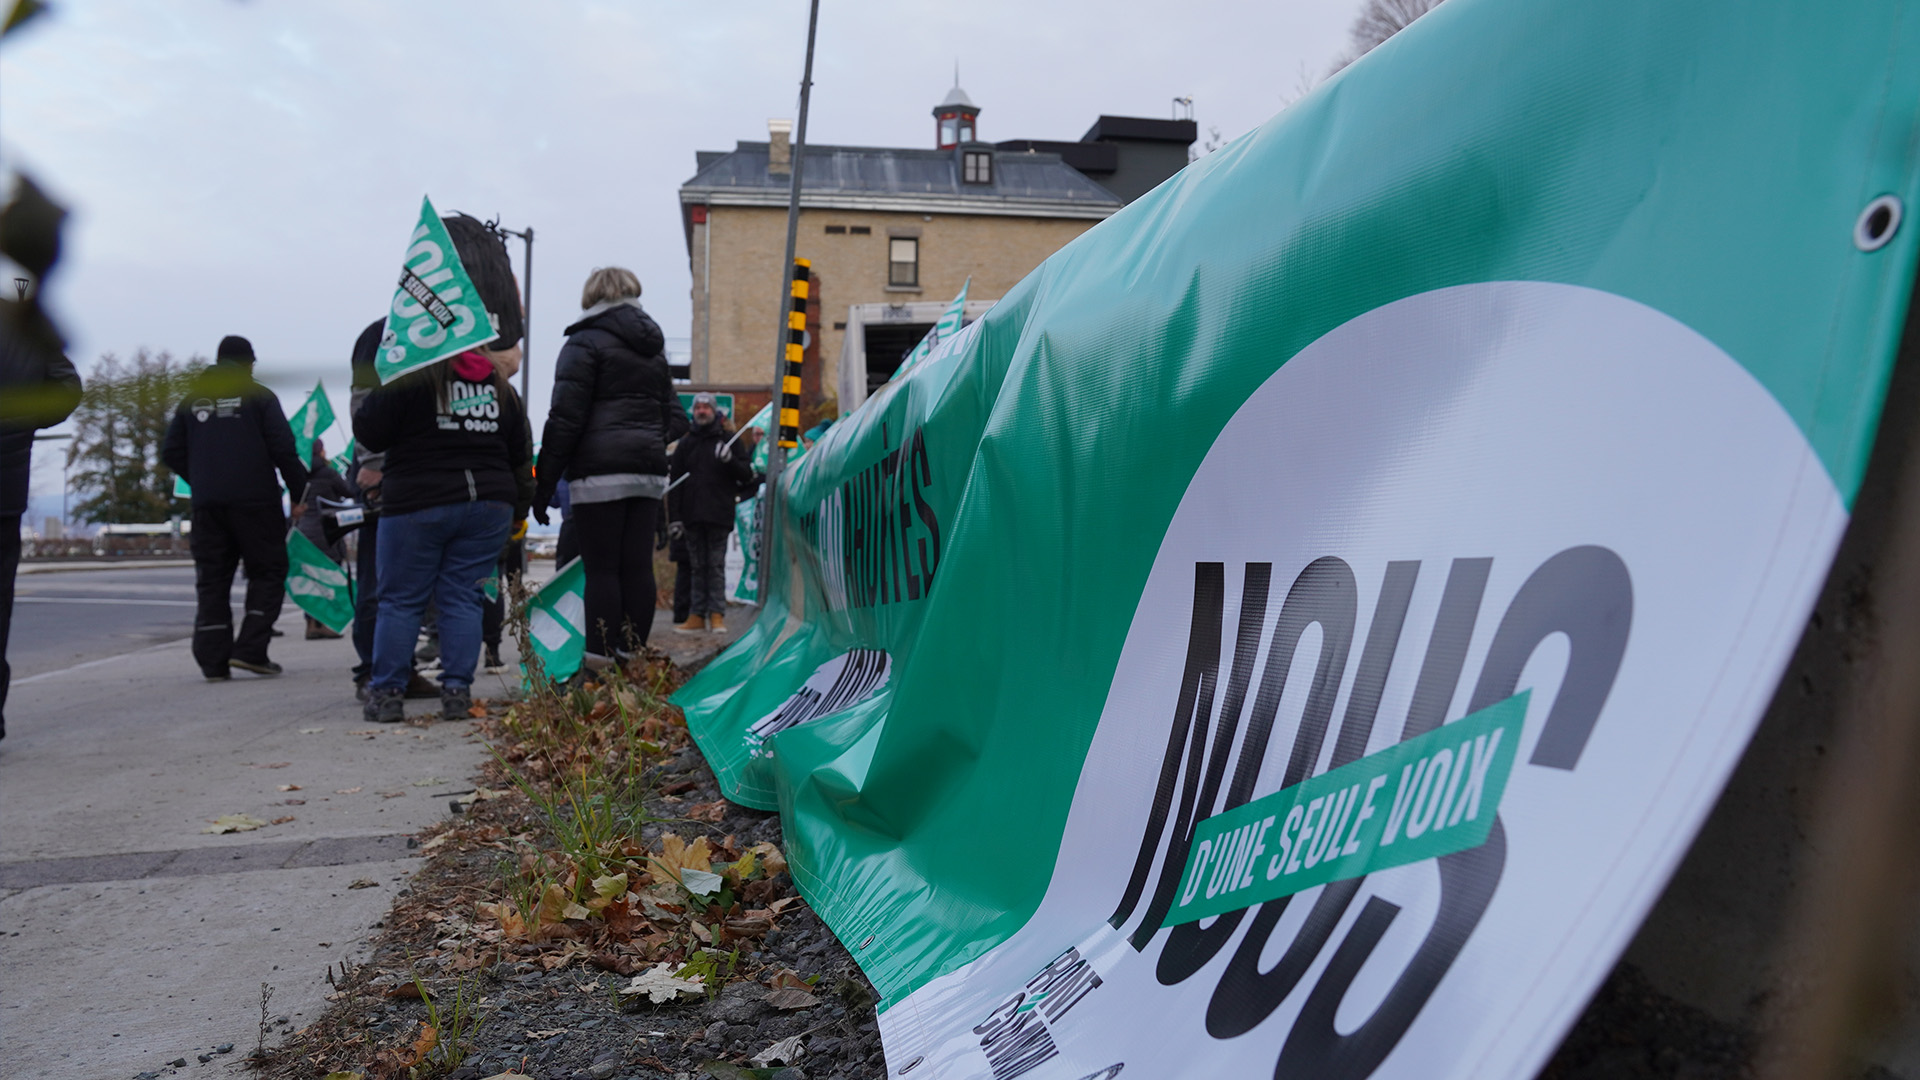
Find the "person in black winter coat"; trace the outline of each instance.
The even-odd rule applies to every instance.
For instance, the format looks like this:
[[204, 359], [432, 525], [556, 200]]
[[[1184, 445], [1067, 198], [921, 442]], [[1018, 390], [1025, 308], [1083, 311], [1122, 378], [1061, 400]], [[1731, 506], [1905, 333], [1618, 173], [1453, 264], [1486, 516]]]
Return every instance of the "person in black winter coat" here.
[[585, 575], [585, 611], [590, 659], [624, 654], [627, 644], [647, 642], [657, 600], [651, 552], [668, 471], [666, 447], [686, 431], [689, 423], [672, 384], [661, 330], [639, 305], [640, 282], [630, 271], [615, 267], [594, 270], [582, 291], [583, 316], [565, 330], [568, 336], [556, 362], [555, 381], [537, 469], [536, 516], [543, 525], [558, 481], [566, 479]]
[[[192, 487], [192, 529], [189, 543], [195, 562], [198, 603], [192, 650], [204, 676], [211, 681], [228, 679], [231, 666], [261, 675], [278, 675], [281, 668], [267, 657], [268, 642], [282, 607], [287, 572], [286, 523], [276, 471], [296, 502], [303, 497], [308, 477], [277, 395], [253, 379], [254, 351], [245, 337], [228, 336], [219, 343], [215, 364], [196, 375], [171, 421], [163, 447], [163, 463]], [[234, 632], [230, 599], [233, 575], [244, 560], [248, 584], [240, 632]]]
[[718, 413], [711, 395], [703, 391], [694, 398], [692, 429], [677, 443], [671, 458], [672, 473], [679, 481], [669, 497], [669, 531], [686, 542], [688, 567], [692, 581], [689, 618], [677, 626], [677, 630], [724, 629], [726, 544], [734, 522], [735, 505], [742, 489], [754, 479], [747, 446], [732, 438], [731, 430]]
[[34, 431], [64, 422], [83, 396], [81, 382], [70, 361], [56, 349], [36, 347], [19, 339], [0, 323], [0, 739], [5, 735], [4, 710], [10, 679], [10, 667], [5, 660], [13, 603], [15, 578], [21, 554], [21, 520], [27, 509]]

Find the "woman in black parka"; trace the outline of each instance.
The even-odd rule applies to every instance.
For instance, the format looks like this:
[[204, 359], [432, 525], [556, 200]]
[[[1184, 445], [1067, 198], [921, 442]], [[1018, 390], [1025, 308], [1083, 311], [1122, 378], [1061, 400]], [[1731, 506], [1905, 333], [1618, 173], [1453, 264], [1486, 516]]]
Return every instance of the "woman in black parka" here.
[[584, 564], [588, 660], [609, 659], [647, 641], [657, 601], [651, 551], [668, 474], [666, 446], [688, 431], [688, 419], [673, 388], [660, 328], [640, 307], [641, 283], [629, 269], [610, 267], [593, 270], [582, 291], [583, 316], [565, 330], [568, 336], [556, 362], [554, 387], [537, 466], [536, 517], [545, 525], [546, 509], [560, 480], [568, 481], [574, 523]]

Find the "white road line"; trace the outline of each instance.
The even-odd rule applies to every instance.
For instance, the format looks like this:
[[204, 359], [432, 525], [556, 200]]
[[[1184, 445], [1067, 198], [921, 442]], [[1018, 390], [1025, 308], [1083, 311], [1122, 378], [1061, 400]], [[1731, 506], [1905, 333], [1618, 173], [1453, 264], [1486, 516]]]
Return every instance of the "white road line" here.
[[82, 604], [120, 605], [176, 606], [197, 607], [197, 601], [124, 598], [85, 598], [30, 596], [16, 595], [15, 603], [33, 603], [54, 604], [59, 603]]
[[132, 651], [89, 661], [63, 668], [45, 672], [23, 678], [15, 678], [11, 680], [11, 685], [16, 687], [29, 684], [61, 675], [95, 667], [121, 660], [129, 656], [162, 649], [187, 647], [191, 641], [184, 637], [177, 640], [163, 643]]

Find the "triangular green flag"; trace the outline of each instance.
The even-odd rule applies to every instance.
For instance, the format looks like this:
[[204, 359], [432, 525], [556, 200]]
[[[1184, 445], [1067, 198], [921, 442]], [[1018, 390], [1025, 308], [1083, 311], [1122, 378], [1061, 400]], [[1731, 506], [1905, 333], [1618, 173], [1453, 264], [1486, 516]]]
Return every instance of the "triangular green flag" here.
[[495, 340], [498, 335], [446, 229], [428, 198], [423, 197], [420, 219], [410, 238], [374, 367], [383, 385], [409, 372]]
[[971, 279], [969, 275], [960, 291], [950, 303], [934, 326], [902, 361], [892, 377], [897, 378], [930, 354], [940, 341], [959, 331], [964, 326], [964, 311]]
[[184, 478], [177, 474], [174, 476], [173, 489], [173, 496], [176, 498], [191, 498], [191, 488]]
[[329, 464], [344, 477], [347, 475], [352, 463], [356, 447], [355, 441], [349, 437], [345, 448], [337, 455], [329, 459]]
[[527, 613], [533, 648], [548, 679], [558, 682], [572, 677], [583, 664], [586, 620], [584, 602], [584, 567], [580, 559], [574, 558], [528, 600]]
[[733, 599], [752, 604], [758, 604], [758, 581], [759, 577], [757, 517], [761, 499], [757, 496], [737, 503], [735, 514], [735, 530], [743, 558], [743, 566], [732, 594]]
[[295, 530], [288, 537], [289, 570], [285, 589], [301, 610], [336, 633], [343, 633], [354, 617], [354, 598], [347, 574], [302, 532]]
[[336, 418], [324, 388], [323, 382], [318, 382], [304, 403], [290, 418], [298, 455], [303, 465], [310, 465], [312, 458], [312, 448], [316, 440], [335, 423]]

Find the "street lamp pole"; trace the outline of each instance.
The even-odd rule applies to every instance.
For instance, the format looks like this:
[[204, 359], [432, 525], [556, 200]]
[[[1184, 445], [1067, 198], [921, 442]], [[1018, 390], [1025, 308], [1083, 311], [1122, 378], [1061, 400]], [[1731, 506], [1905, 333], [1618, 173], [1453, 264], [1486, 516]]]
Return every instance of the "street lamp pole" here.
[[787, 368], [787, 346], [789, 342], [789, 313], [792, 302], [799, 207], [802, 181], [819, 0], [811, 0], [810, 5], [806, 48], [792, 156], [785, 252], [781, 275], [779, 330], [770, 399], [773, 412], [767, 435], [770, 441], [765, 487], [759, 517], [760, 548], [759, 571], [763, 597], [771, 567], [772, 533], [778, 526], [778, 481], [785, 463], [786, 449], [780, 437], [782, 392]]
[[534, 228], [529, 226], [523, 230], [499, 229], [500, 233], [521, 238], [524, 242], [522, 281], [523, 289], [523, 353], [521, 371], [521, 396], [524, 403], [529, 397], [531, 357], [531, 299], [532, 295], [531, 266], [531, 257], [534, 238]]

